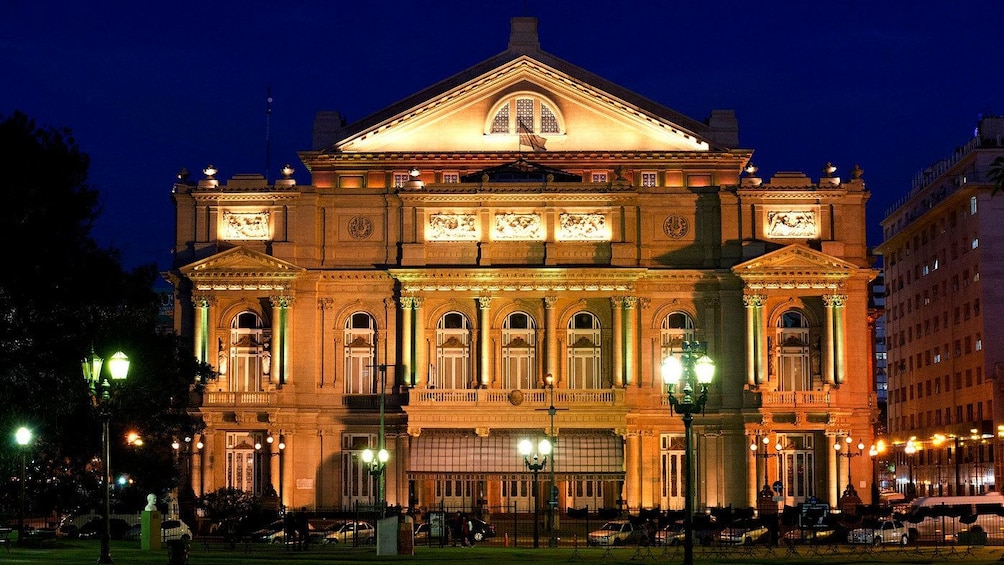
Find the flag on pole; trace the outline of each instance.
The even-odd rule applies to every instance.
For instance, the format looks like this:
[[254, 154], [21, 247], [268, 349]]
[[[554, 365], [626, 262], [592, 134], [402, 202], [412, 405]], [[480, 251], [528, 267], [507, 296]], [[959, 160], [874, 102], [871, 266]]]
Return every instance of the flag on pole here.
[[517, 125], [518, 125], [519, 140], [520, 146], [526, 146], [530, 147], [535, 151], [545, 151], [545, 138], [534, 134], [531, 128], [527, 127], [523, 120], [519, 120]]

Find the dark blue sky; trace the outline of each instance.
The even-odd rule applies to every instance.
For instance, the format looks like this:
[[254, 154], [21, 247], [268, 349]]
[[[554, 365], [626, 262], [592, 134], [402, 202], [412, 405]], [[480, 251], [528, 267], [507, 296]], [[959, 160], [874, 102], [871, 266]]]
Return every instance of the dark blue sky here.
[[538, 16], [541, 48], [699, 121], [716, 108], [732, 108], [738, 114], [741, 146], [752, 149], [762, 176], [799, 169], [816, 180], [824, 163], [831, 160], [844, 178], [857, 162], [873, 195], [869, 208], [869, 244], [877, 245], [885, 209], [909, 189], [912, 176], [969, 139], [980, 114], [1004, 113], [1004, 73], [999, 69], [1004, 1], [718, 1], [712, 2], [639, 0], [367, 1], [103, 3], [3, 0], [0, 21], [0, 116], [20, 109], [42, 124], [71, 128], [80, 147], [91, 155], [91, 182], [101, 190], [104, 212], [95, 231], [100, 244], [119, 247], [128, 266], [154, 261], [167, 269], [173, 238], [172, 182], [181, 166], [196, 174], [211, 162], [225, 179], [237, 173], [265, 172], [265, 96], [270, 85], [274, 100], [271, 121], [271, 178], [286, 161], [294, 165], [299, 183], [310, 181], [295, 152], [310, 149], [312, 120], [317, 110], [338, 110], [353, 121], [506, 49], [510, 16]]

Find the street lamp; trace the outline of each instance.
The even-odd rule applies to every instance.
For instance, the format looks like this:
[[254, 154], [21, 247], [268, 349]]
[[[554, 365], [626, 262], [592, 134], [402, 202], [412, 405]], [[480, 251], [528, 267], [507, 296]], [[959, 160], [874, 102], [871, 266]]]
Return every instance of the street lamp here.
[[101, 540], [101, 553], [97, 562], [107, 564], [114, 562], [110, 554], [110, 517], [111, 507], [110, 500], [111, 482], [110, 459], [110, 437], [109, 433], [110, 413], [111, 381], [125, 380], [128, 376], [129, 364], [129, 358], [121, 351], [114, 353], [108, 363], [110, 379], [102, 375], [101, 371], [104, 360], [95, 354], [92, 347], [91, 353], [82, 360], [82, 370], [83, 376], [88, 385], [93, 405], [97, 408], [102, 421], [102, 427], [104, 479], [104, 529]]
[[[275, 442], [275, 438], [270, 432], [266, 439], [268, 446], [266, 462], [270, 462], [271, 457], [279, 457], [278, 497], [279, 509], [283, 510], [285, 507], [283, 500], [284, 475], [283, 470], [283, 455], [286, 446], [282, 438], [281, 431], [277, 447], [278, 451], [272, 453], [271, 446]], [[262, 454], [263, 445], [259, 442], [256, 442], [254, 446], [255, 450]], [[270, 466], [269, 482], [271, 482], [272, 478]]]
[[525, 467], [533, 472], [534, 513], [533, 548], [539, 548], [539, 516], [538, 493], [538, 479], [539, 471], [545, 468], [552, 446], [549, 440], [545, 438], [538, 442], [536, 451], [534, 451], [534, 446], [532, 441], [528, 439], [522, 439], [518, 445], [519, 453], [523, 455]]
[[913, 471], [913, 458], [918, 449], [913, 437], [911, 437], [907, 442], [904, 448], [904, 452], [907, 458], [908, 472], [908, 476], [907, 491], [906, 495], [908, 500], [912, 500], [916, 495], [916, 486], [914, 482]]
[[375, 484], [377, 497], [377, 504], [381, 509], [381, 517], [384, 517], [385, 505], [383, 502], [383, 493], [382, 476], [389, 458], [389, 454], [386, 449], [380, 448], [375, 454], [373, 450], [366, 448], [361, 455], [362, 459], [367, 466]]
[[546, 409], [550, 419], [549, 436], [552, 452], [551, 452], [549, 468], [550, 472], [550, 490], [548, 504], [548, 527], [550, 534], [549, 543], [549, 547], [557, 547], [558, 543], [558, 537], [556, 521], [557, 513], [556, 515], [558, 492], [555, 474], [555, 455], [554, 451], [557, 441], [554, 424], [554, 419], [555, 415], [558, 410], [568, 410], [564, 408], [559, 409], [554, 406], [554, 397], [555, 391], [553, 374], [548, 373], [545, 377], [545, 384], [549, 391], [549, 407]]
[[779, 441], [773, 446], [775, 453], [768, 452], [768, 447], [770, 440], [768, 436], [764, 435], [761, 440], [763, 445], [763, 452], [760, 453], [758, 444], [755, 440], [751, 442], [749, 448], [752, 454], [756, 458], [764, 458], [763, 468], [764, 486], [763, 492], [770, 492], [771, 488], [769, 483], [767, 463], [768, 459], [772, 457], [779, 457], [784, 446]]
[[[852, 485], [851, 468], [851, 458], [862, 455], [865, 446], [860, 440], [857, 445], [858, 452], [851, 452], [851, 446], [854, 440], [849, 436], [843, 438], [847, 448], [845, 452], [841, 452], [842, 446], [839, 440], [834, 442], [833, 448], [838, 457], [845, 457], [847, 460], [847, 486], [845, 490], [845, 495], [849, 495], [856, 492]], [[837, 481], [837, 498], [840, 499], [839, 486], [839, 481]]]
[[880, 502], [880, 492], [877, 468], [877, 460], [878, 456], [884, 453], [886, 449], [885, 442], [881, 439], [880, 439], [869, 448], [869, 454], [872, 466], [872, 505], [878, 505]]
[[[704, 346], [699, 342], [684, 341], [680, 357], [671, 355], [664, 360], [661, 371], [664, 382], [668, 387], [668, 398], [671, 410], [681, 414], [685, 429], [685, 471], [686, 477], [685, 508], [684, 565], [693, 565], [694, 462], [693, 457], [693, 431], [692, 427], [694, 414], [704, 410], [707, 400], [707, 389], [714, 376], [715, 368], [714, 362], [706, 355]], [[675, 388], [682, 383], [682, 388], [679, 398]]]
[[20, 498], [19, 513], [18, 538], [18, 543], [23, 545], [24, 532], [25, 498], [26, 466], [26, 454], [28, 447], [32, 440], [32, 431], [25, 427], [21, 427], [16, 430], [15, 435], [16, 442], [20, 446], [21, 454]]

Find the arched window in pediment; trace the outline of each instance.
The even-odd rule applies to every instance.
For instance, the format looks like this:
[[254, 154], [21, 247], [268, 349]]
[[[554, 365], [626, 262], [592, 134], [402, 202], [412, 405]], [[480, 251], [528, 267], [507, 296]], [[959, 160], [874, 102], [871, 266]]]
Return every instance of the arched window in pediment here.
[[486, 134], [506, 134], [529, 133], [548, 135], [560, 135], [565, 133], [564, 120], [556, 104], [542, 95], [524, 92], [509, 96], [497, 102], [492, 108], [487, 117], [485, 129]]

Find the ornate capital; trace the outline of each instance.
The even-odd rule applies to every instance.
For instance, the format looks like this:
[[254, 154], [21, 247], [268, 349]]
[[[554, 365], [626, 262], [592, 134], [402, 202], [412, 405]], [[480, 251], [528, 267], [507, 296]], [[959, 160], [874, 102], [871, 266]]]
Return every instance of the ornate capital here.
[[847, 295], [835, 294], [830, 295], [823, 295], [822, 299], [826, 307], [840, 307], [844, 306], [847, 299]]
[[638, 307], [642, 309], [646, 309], [650, 307], [652, 302], [652, 299], [648, 297], [638, 297]]
[[193, 305], [198, 308], [207, 308], [212, 305], [216, 304], [217, 300], [216, 296], [210, 295], [192, 295], [192, 301]]
[[762, 307], [766, 300], [766, 295], [762, 294], [750, 293], [743, 293], [743, 300], [744, 306], [748, 308], [755, 307]]
[[706, 298], [702, 301], [706, 307], [713, 308], [717, 308], [720, 304], [720, 299], [717, 297], [709, 297], [711, 298]]
[[610, 299], [613, 308], [618, 309], [622, 308], [624, 301], [624, 296], [611, 296]]
[[420, 309], [424, 306], [425, 298], [423, 297], [419, 297], [415, 296], [417, 297], [413, 297], [413, 303], [414, 307], [416, 310]]
[[558, 300], [558, 296], [544, 296], [544, 305], [546, 309], [554, 309], [556, 305]]
[[490, 428], [486, 427], [476, 427], [475, 432], [478, 437], [488, 437], [490, 433]]
[[330, 310], [333, 306], [333, 298], [319, 298], [318, 301], [318, 308], [321, 310]]
[[624, 308], [629, 310], [634, 309], [638, 302], [638, 298], [633, 296], [627, 296], [623, 298]]
[[280, 308], [290, 308], [295, 298], [291, 295], [273, 295], [268, 298], [273, 308], [277, 307]]
[[478, 296], [477, 299], [480, 310], [489, 310], [492, 300], [492, 296]]
[[399, 300], [402, 309], [406, 310], [414, 308], [415, 297], [411, 296], [402, 296]]

